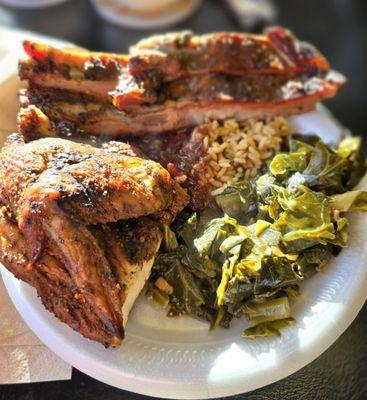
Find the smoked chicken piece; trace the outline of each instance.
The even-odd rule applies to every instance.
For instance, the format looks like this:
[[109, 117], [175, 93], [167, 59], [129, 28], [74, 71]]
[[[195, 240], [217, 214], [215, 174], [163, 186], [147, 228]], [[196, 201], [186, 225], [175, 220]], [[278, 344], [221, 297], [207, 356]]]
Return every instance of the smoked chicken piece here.
[[158, 163], [135, 156], [134, 149], [125, 144], [113, 142], [106, 143], [102, 149], [57, 138], [46, 138], [26, 143], [20, 133], [9, 136], [0, 154], [0, 212], [1, 261], [14, 275], [35, 287], [45, 307], [64, 322], [84, 336], [108, 346], [118, 346], [124, 335], [124, 327], [131, 307], [149, 275], [162, 235], [159, 227], [161, 222], [169, 222], [188, 202], [186, 191], [179, 186]]

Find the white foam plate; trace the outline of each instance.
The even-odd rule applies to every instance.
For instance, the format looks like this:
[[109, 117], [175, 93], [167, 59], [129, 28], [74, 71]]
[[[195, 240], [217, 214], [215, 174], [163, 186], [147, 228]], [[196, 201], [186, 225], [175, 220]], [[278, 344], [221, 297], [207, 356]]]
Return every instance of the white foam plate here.
[[133, 29], [144, 30], [163, 29], [183, 21], [192, 15], [196, 11], [202, 0], [193, 0], [187, 2], [187, 6], [177, 9], [169, 9], [165, 12], [163, 12], [156, 16], [144, 17], [146, 16], [139, 16], [130, 12], [123, 13], [115, 10], [111, 6], [111, 4], [98, 0], [91, 0], [98, 14], [107, 21], [116, 25]]
[[56, 5], [67, 1], [69, 0], [0, 0], [0, 4], [2, 4], [13, 7], [17, 7], [26, 9], [37, 8], [41, 8]]
[[[366, 263], [367, 248], [364, 244], [367, 238], [367, 214], [350, 215], [350, 235], [348, 247], [321, 272], [301, 285], [301, 296], [292, 302], [293, 315], [297, 321], [295, 325], [285, 329], [281, 337], [247, 340], [241, 339], [241, 333], [247, 325], [245, 318], [234, 321], [230, 330], [220, 328], [210, 333], [207, 324], [189, 317], [171, 319], [166, 317], [164, 309], [143, 296], [139, 298], [130, 317], [124, 343], [119, 349], [104, 349], [100, 344], [84, 339], [44, 309], [33, 288], [17, 280], [2, 267], [1, 272], [7, 289], [17, 309], [29, 326], [41, 340], [60, 357], [81, 371], [101, 381], [126, 390], [152, 396], [181, 399], [201, 399], [232, 395], [256, 389], [288, 376], [308, 364], [328, 348], [352, 322], [366, 299], [367, 273]], [[330, 114], [323, 109], [290, 120], [298, 131], [317, 133], [328, 142], [340, 140], [342, 128]], [[0, 105], [1, 111], [8, 106], [4, 100]], [[367, 187], [366, 178], [362, 186]]]

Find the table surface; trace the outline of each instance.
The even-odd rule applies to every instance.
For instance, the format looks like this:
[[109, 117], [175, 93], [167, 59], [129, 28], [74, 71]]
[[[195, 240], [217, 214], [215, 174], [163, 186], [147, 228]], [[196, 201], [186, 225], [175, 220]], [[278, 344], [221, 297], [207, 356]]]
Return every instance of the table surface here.
[[[336, 99], [327, 102], [327, 106], [336, 114], [343, 124], [359, 135], [367, 136], [366, 102], [367, 77], [365, 61], [367, 65], [367, 0], [309, 0], [305, 1], [285, 0], [277, 0], [279, 13], [276, 23], [289, 27], [301, 38], [315, 44], [327, 57], [334, 68], [344, 73], [350, 81]], [[343, 399], [354, 400], [367, 398], [367, 308], [366, 304], [355, 320], [343, 335], [324, 353], [313, 362], [301, 370], [283, 380], [250, 393], [235, 396], [229, 399], [258, 400], [273, 399], [277, 400], [304, 399]], [[0, 26], [4, 26], [28, 30], [61, 38], [90, 49], [117, 52], [123, 52], [132, 44], [142, 37], [149, 34], [115, 27], [105, 22], [98, 17], [87, 0], [73, 0], [64, 4], [39, 10], [20, 10], [0, 6]], [[0, 388], [0, 400], [54, 400], [101, 399], [142, 400], [148, 397], [116, 389], [95, 380], [74, 369], [72, 381], [15, 385], [5, 385]], [[196, 15], [173, 29], [191, 29], [199, 33], [214, 31], [243, 30], [221, 0], [205, 0]]]

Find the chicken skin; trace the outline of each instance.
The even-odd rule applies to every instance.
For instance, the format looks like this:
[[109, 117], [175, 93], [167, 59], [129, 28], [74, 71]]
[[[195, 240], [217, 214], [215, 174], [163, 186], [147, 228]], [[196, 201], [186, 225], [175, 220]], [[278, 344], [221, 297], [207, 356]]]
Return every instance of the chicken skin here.
[[[0, 215], [1, 257], [3, 264], [19, 278], [35, 287], [45, 306], [64, 322], [86, 337], [100, 342], [107, 346], [117, 346], [124, 337], [124, 326], [133, 301], [127, 298], [129, 294], [136, 297], [148, 276], [162, 237], [159, 224], [167, 221], [186, 204], [188, 198], [186, 193], [159, 164], [136, 156], [129, 146], [111, 141], [100, 148], [56, 138], [47, 138], [26, 143], [21, 135], [13, 134], [7, 140], [0, 155], [0, 201], [2, 206]], [[144, 275], [135, 274], [138, 284], [130, 277], [132, 271], [144, 270]], [[122, 310], [126, 300], [131, 305], [125, 309], [125, 316]], [[129, 290], [130, 285], [135, 285], [133, 291]]]

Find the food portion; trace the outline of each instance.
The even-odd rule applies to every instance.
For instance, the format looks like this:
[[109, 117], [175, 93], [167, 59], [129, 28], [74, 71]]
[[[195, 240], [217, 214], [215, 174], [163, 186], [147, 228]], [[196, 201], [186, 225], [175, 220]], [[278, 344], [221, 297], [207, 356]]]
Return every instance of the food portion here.
[[318, 101], [334, 96], [346, 79], [331, 69], [327, 61], [314, 47], [296, 38], [290, 31], [278, 27], [268, 29], [261, 35], [242, 33], [215, 33], [199, 36], [184, 32], [153, 36], [132, 47], [127, 55], [97, 53], [74, 48], [60, 49], [28, 41], [23, 43], [27, 58], [20, 62], [19, 76], [29, 84], [21, 93], [17, 134], [10, 135], [0, 154], [0, 255], [2, 263], [16, 276], [34, 287], [46, 308], [85, 337], [113, 347], [121, 343], [130, 310], [148, 279], [148, 294], [168, 307], [168, 316], [187, 314], [209, 321], [211, 327], [228, 327], [232, 319], [246, 315], [251, 325], [243, 334], [250, 338], [278, 334], [281, 328], [293, 322], [289, 298], [299, 294], [299, 283], [319, 270], [347, 244], [348, 228], [347, 211], [367, 211], [367, 193], [353, 188], [366, 172], [358, 138], [346, 138], [337, 146], [326, 145], [317, 137], [295, 133], [287, 120], [288, 116], [313, 110]]
[[169, 231], [165, 231], [161, 251], [156, 260], [151, 278], [150, 293], [157, 301], [169, 306], [168, 316], [189, 314], [209, 321], [212, 328], [219, 325], [228, 327], [232, 319], [246, 315], [251, 326], [243, 332], [245, 337], [252, 338], [262, 336], [278, 335], [281, 328], [293, 322], [289, 298], [299, 295], [299, 284], [323, 268], [327, 262], [347, 245], [348, 223], [346, 212], [367, 211], [367, 191], [352, 190], [366, 171], [366, 164], [360, 148], [360, 140], [356, 138], [346, 138], [336, 148], [328, 146], [315, 136], [294, 135], [289, 139], [287, 150], [276, 154], [261, 174], [245, 177], [214, 197], [216, 206], [197, 213], [187, 212], [182, 214]]
[[232, 119], [223, 122], [213, 121], [198, 127], [193, 131], [193, 135], [197, 138], [201, 138], [203, 142], [203, 149], [207, 156], [207, 165], [205, 169], [205, 177], [208, 181], [212, 190], [211, 195], [217, 195], [223, 192], [225, 188], [244, 178], [248, 178], [256, 176], [269, 159], [279, 150], [291, 132], [291, 128], [286, 120], [282, 117], [275, 118], [251, 119], [242, 123]]
[[289, 124], [282, 116], [274, 118], [251, 119], [241, 123], [233, 119], [222, 122], [214, 120], [210, 121], [191, 130], [182, 130], [178, 132], [137, 138], [126, 138], [130, 143], [139, 148], [152, 159], [167, 167], [168, 171], [183, 186], [188, 189], [191, 198], [190, 205], [193, 210], [201, 210], [214, 205], [213, 195], [220, 193], [229, 185], [244, 177], [255, 176], [269, 159], [279, 150], [291, 131]]
[[102, 149], [57, 138], [49, 138], [25, 143], [23, 137], [15, 133], [9, 137], [0, 154], [0, 191], [1, 213], [0, 230], [2, 239], [1, 258], [4, 265], [19, 278], [35, 287], [45, 306], [61, 320], [86, 337], [100, 342], [107, 346], [116, 346], [121, 342], [128, 315], [132, 305], [147, 279], [162, 237], [160, 223], [168, 223], [185, 205], [188, 199], [186, 193], [159, 164], [136, 156], [130, 147], [121, 143], [107, 142]]
[[[294, 78], [308, 74], [321, 76], [329, 71], [329, 66], [326, 60], [315, 48], [308, 44], [300, 41], [289, 31], [279, 27], [268, 28], [262, 35], [243, 33], [214, 33], [200, 36], [196, 36], [190, 31], [157, 35], [141, 41], [130, 49], [130, 57], [120, 81], [114, 100], [118, 108], [124, 109], [126, 105], [137, 103], [149, 103], [158, 101], [163, 95], [167, 96], [165, 83], [182, 81], [195, 82], [205, 81], [210, 73], [215, 78], [251, 77], [255, 79], [267, 76], [274, 84], [280, 76]], [[199, 79], [190, 79], [194, 77]]]
[[28, 80], [31, 86], [37, 86], [56, 89], [60, 89], [92, 96], [100, 100], [107, 100], [109, 97], [109, 92], [115, 88], [121, 68], [126, 64], [127, 56], [122, 55], [91, 52], [81, 49], [74, 48], [60, 49], [47, 45], [26, 40], [23, 44], [24, 51], [29, 58], [21, 61], [19, 65], [19, 75], [21, 79]]
[[84, 135], [91, 135], [115, 138], [125, 136], [144, 136], [148, 134], [158, 134], [162, 132], [173, 132], [178, 129], [188, 129], [204, 123], [207, 118], [221, 121], [233, 118], [240, 122], [253, 118], [280, 116], [288, 116], [308, 112], [314, 109], [317, 102], [325, 98], [334, 96], [336, 91], [324, 91], [307, 95], [302, 95], [291, 100], [277, 102], [264, 103], [258, 102], [250, 103], [234, 100], [196, 101], [186, 100], [182, 102], [170, 101], [166, 103], [140, 107], [132, 112], [127, 112], [119, 110], [109, 103], [91, 101], [87, 98], [77, 99], [72, 95], [54, 90], [46, 92], [35, 88], [22, 92], [22, 106], [34, 105], [41, 109], [50, 119], [52, 129], [58, 136], [66, 136], [73, 132]]
[[271, 28], [262, 35], [231, 33], [217, 33], [201, 36], [186, 32], [156, 36], [141, 42], [125, 56], [56, 49], [25, 41], [25, 50], [29, 58], [20, 62], [20, 77], [29, 82], [29, 88], [22, 95], [23, 106], [35, 105], [50, 119], [52, 128], [61, 136], [75, 131], [83, 134], [121, 136], [141, 136], [195, 127], [205, 122], [207, 118], [221, 120], [233, 118], [240, 122], [248, 119], [297, 114], [312, 110], [318, 101], [335, 95], [345, 79], [342, 75], [330, 70], [327, 61], [314, 47], [297, 39], [288, 31], [281, 28]]

